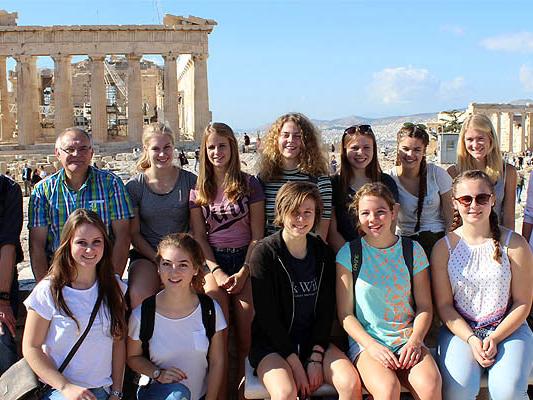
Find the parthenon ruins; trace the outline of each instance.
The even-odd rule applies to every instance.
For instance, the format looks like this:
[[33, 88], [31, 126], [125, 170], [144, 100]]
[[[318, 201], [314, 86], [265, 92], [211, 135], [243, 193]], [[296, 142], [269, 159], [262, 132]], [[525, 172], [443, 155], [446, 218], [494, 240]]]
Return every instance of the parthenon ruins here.
[[[75, 125], [84, 125], [92, 134], [94, 142], [104, 144], [121, 132], [130, 143], [140, 143], [143, 124], [152, 119], [167, 123], [176, 134], [176, 139], [192, 138], [197, 140], [212, 116], [209, 109], [207, 77], [208, 36], [217, 24], [214, 20], [166, 15], [162, 25], [115, 25], [17, 26], [17, 14], [0, 10], [0, 143], [13, 143], [22, 147], [39, 143], [51, 143], [63, 128]], [[54, 70], [37, 69], [37, 57], [52, 57]], [[161, 55], [164, 61], [162, 68], [151, 62], [141, 58], [146, 55]], [[16, 69], [8, 73], [6, 67], [9, 56], [16, 60]], [[85, 56], [89, 58], [72, 64], [75, 56]]]

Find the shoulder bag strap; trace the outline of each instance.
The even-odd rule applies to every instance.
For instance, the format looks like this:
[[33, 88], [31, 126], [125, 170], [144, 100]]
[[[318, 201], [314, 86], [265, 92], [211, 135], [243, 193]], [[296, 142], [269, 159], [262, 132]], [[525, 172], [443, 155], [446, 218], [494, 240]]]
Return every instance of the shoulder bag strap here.
[[62, 373], [77, 351], [81, 345], [85, 338], [89, 332], [92, 325], [94, 321], [101, 304], [103, 296], [103, 293], [99, 293], [97, 300], [93, 309], [87, 326], [83, 333], [74, 345], [59, 368], [58, 371]]

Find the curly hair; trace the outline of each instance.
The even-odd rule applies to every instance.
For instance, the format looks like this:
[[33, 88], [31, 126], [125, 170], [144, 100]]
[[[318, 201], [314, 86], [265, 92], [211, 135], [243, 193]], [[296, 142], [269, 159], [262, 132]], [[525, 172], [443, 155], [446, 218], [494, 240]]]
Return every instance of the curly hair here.
[[477, 169], [473, 158], [469, 153], [466, 147], [465, 138], [466, 133], [470, 129], [476, 130], [485, 133], [489, 138], [490, 144], [486, 158], [486, 164], [484, 171], [495, 184], [503, 172], [503, 167], [504, 163], [501, 155], [499, 141], [494, 127], [489, 117], [482, 114], [470, 114], [465, 120], [462, 126], [459, 136], [457, 152], [457, 171], [459, 173], [469, 170]]
[[307, 117], [299, 113], [290, 113], [281, 116], [272, 124], [263, 142], [263, 150], [259, 164], [259, 177], [266, 182], [277, 179], [283, 174], [282, 167], [282, 156], [279, 150], [278, 140], [283, 126], [286, 122], [293, 122], [298, 126], [301, 131], [302, 137], [302, 148], [299, 157], [299, 170], [304, 173], [314, 176], [328, 175], [328, 165], [327, 160], [321, 149], [321, 140], [319, 131]]
[[[478, 170], [468, 170], [457, 176], [453, 181], [452, 192], [455, 198], [457, 186], [464, 181], [469, 180], [480, 180], [484, 182], [492, 194], [495, 195], [494, 189], [494, 185], [490, 177], [484, 171]], [[500, 242], [501, 230], [499, 226], [498, 217], [492, 206], [489, 217], [489, 221], [492, 239], [495, 247], [493, 255], [494, 260], [501, 264], [502, 252]], [[463, 222], [458, 210], [454, 209], [454, 217], [451, 228], [452, 231], [461, 226]]]
[[356, 193], [349, 207], [352, 212], [357, 216], [357, 223], [356, 228], [360, 236], [364, 235], [360, 228], [360, 222], [358, 218], [359, 208], [359, 203], [362, 198], [366, 196], [373, 196], [381, 198], [386, 202], [390, 210], [393, 211], [395, 206], [396, 202], [393, 195], [390, 190], [387, 186], [380, 182], [365, 183]]
[[127, 331], [127, 327], [125, 319], [125, 302], [119, 285], [115, 277], [111, 256], [112, 244], [101, 219], [95, 212], [84, 209], [76, 209], [68, 218], [62, 230], [60, 245], [56, 251], [48, 274], [52, 296], [56, 307], [75, 321], [79, 330], [79, 323], [66, 303], [62, 291], [64, 287], [71, 284], [76, 279], [78, 272], [78, 267], [72, 255], [72, 241], [78, 228], [85, 224], [93, 225], [101, 232], [104, 242], [104, 251], [101, 260], [97, 263], [96, 272], [99, 293], [103, 294], [104, 309], [109, 313], [111, 323], [110, 332], [113, 337], [123, 338]]
[[212, 164], [207, 157], [207, 141], [210, 135], [215, 134], [219, 135], [228, 139], [231, 156], [230, 161], [225, 176], [223, 185], [225, 194], [230, 202], [235, 203], [239, 199], [249, 194], [250, 192], [247, 179], [245, 174], [241, 172], [238, 145], [233, 130], [227, 124], [216, 122], [208, 125], [205, 129], [200, 148], [199, 171], [196, 187], [198, 191], [196, 202], [199, 206], [207, 205], [215, 200], [217, 189], [214, 174], [214, 169]]
[[144, 127], [142, 137], [143, 151], [136, 164], [136, 168], [138, 172], [143, 172], [151, 166], [147, 148], [149, 142], [151, 138], [157, 135], [165, 135], [169, 137], [173, 147], [175, 142], [174, 134], [170, 128], [166, 125], [162, 123], [158, 122], [154, 122], [149, 124]]
[[[417, 220], [414, 231], [415, 233], [419, 231], [421, 222], [421, 216], [423, 211], [424, 199], [426, 195], [427, 185], [427, 163], [425, 153], [427, 147], [429, 143], [429, 136], [426, 130], [419, 125], [409, 124], [405, 124], [397, 133], [397, 141], [398, 147], [403, 138], [407, 137], [419, 139], [423, 143], [424, 149], [424, 155], [421, 161], [419, 171], [419, 185], [417, 207]], [[398, 150], [397, 155], [396, 165], [400, 165], [399, 152]]]
[[163, 250], [168, 247], [172, 247], [179, 248], [187, 252], [190, 256], [193, 266], [196, 270], [196, 275], [194, 275], [191, 282], [191, 286], [197, 294], [203, 294], [204, 292], [205, 277], [203, 267], [205, 263], [205, 257], [199, 244], [189, 233], [174, 233], [166, 236], [160, 241], [157, 247], [156, 260], [157, 265], [160, 265], [162, 258], [161, 254]]

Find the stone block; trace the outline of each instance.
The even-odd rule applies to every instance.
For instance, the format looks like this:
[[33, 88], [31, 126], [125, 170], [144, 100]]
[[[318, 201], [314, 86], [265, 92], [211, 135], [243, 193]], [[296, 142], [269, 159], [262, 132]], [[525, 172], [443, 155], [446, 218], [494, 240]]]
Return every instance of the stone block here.
[[7, 163], [5, 162], [0, 162], [0, 172], [1, 174], [5, 174], [7, 171]]

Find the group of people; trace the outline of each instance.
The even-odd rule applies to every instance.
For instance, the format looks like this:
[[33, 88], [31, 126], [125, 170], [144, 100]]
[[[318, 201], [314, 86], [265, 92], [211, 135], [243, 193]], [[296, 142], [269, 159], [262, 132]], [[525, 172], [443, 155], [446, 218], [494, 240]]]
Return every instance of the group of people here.
[[[523, 237], [514, 232], [516, 170], [502, 159], [493, 125], [484, 115], [472, 115], [465, 120], [460, 135], [457, 163], [446, 170], [425, 160], [429, 138], [425, 126], [407, 123], [397, 132], [397, 165], [385, 173], [379, 166], [376, 139], [370, 125], [350, 126], [342, 134], [339, 172], [331, 177], [317, 128], [303, 114], [293, 113], [278, 117], [264, 138], [256, 177], [241, 171], [237, 139], [228, 124], [211, 123], [205, 130], [200, 147], [198, 177], [175, 164], [174, 135], [164, 124], [152, 123], [144, 128], [137, 172], [125, 185], [113, 173], [90, 166], [93, 151], [90, 138], [82, 129], [68, 128], [57, 139], [55, 152], [63, 168], [34, 187], [29, 203], [30, 258], [37, 285], [25, 302], [28, 312], [23, 341], [23, 356], [42, 381], [49, 385], [43, 399], [122, 399], [124, 366], [143, 376], [137, 392], [137, 399], [224, 399], [239, 389], [228, 386], [228, 325], [235, 330], [238, 378], [243, 377], [246, 357], [273, 399], [308, 398], [324, 381], [335, 386], [340, 399], [361, 399], [363, 386], [376, 399], [399, 399], [402, 385], [418, 399], [475, 399], [484, 369], [489, 371], [489, 391], [493, 399], [527, 399], [527, 383], [533, 362], [533, 334], [526, 322], [532, 303], [533, 271], [529, 244], [533, 215], [524, 221]], [[0, 343], [1, 364], [14, 351], [13, 340], [17, 287], [15, 263], [20, 260], [21, 196], [19, 186], [2, 176], [0, 193], [12, 193], [9, 202], [1, 202]], [[423, 342], [432, 323], [435, 307], [441, 320], [436, 361]], [[88, 324], [91, 328], [82, 345], [62, 373], [57, 369]], [[120, 279], [128, 264], [128, 286]]]

